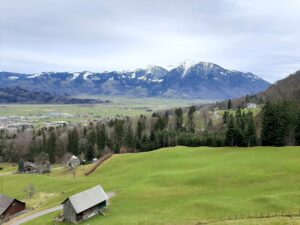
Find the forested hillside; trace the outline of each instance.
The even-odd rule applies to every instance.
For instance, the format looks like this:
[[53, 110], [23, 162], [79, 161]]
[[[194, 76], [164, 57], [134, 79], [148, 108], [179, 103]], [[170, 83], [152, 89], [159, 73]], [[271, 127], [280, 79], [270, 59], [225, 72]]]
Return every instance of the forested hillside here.
[[0, 88], [0, 104], [9, 104], [13, 103], [28, 104], [96, 104], [103, 103], [105, 102], [101, 100], [89, 99], [82, 99], [72, 98], [67, 96], [63, 96], [52, 94], [46, 92], [40, 91], [31, 91], [18, 87], [8, 87], [4, 88]]
[[259, 97], [263, 98], [264, 101], [276, 101], [280, 100], [293, 101], [300, 103], [300, 71], [295, 72], [297, 73], [292, 74], [286, 78], [277, 82], [273, 85], [269, 87], [266, 91], [258, 95]]

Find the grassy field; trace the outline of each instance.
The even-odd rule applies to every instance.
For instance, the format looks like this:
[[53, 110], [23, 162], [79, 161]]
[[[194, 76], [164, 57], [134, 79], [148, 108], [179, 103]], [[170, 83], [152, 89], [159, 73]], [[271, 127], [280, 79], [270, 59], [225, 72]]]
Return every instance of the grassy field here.
[[[30, 183], [35, 185], [39, 193], [30, 202], [30, 207], [35, 207], [36, 211], [57, 205], [68, 196], [98, 184], [102, 185], [106, 191], [116, 192], [116, 196], [112, 199], [106, 216], [95, 217], [83, 224], [113, 224], [120, 225], [124, 224], [177, 225], [186, 225], [239, 215], [255, 214], [285, 210], [293, 210], [298, 212], [300, 205], [300, 147], [273, 148], [269, 147], [243, 148], [214, 148], [204, 147], [192, 148], [180, 147], [168, 148], [146, 153], [115, 155], [88, 177], [83, 176], [84, 171], [91, 165], [80, 167], [76, 178], [73, 180], [71, 173], [61, 168], [57, 168], [49, 175], [9, 175], [3, 177], [3, 193], [28, 201], [22, 189]], [[263, 224], [277, 225], [284, 224], [300, 224], [300, 220], [296, 218], [283, 218], [279, 217], [271, 219], [255, 219], [213, 223], [217, 224], [246, 225]], [[54, 224], [53, 219], [58, 213], [54, 213], [27, 223], [32, 225], [45, 224]]]
[[[112, 101], [110, 103], [90, 105], [34, 105], [30, 104], [28, 105], [24, 104], [12, 105], [0, 105], [0, 116], [21, 116], [26, 117], [26, 121], [30, 123], [32, 119], [33, 124], [37, 126], [56, 121], [76, 122], [89, 121], [95, 119], [106, 117], [125, 116], [136, 116], [142, 114], [149, 114], [155, 111], [198, 104], [212, 102], [208, 100], [194, 100], [155, 98], [137, 98], [115, 97], [109, 97], [105, 96], [101, 97], [89, 96], [82, 96], [80, 97], [93, 98], [98, 98]], [[68, 113], [73, 115], [73, 117], [65, 117], [37, 118], [35, 117], [47, 116], [51, 113]]]

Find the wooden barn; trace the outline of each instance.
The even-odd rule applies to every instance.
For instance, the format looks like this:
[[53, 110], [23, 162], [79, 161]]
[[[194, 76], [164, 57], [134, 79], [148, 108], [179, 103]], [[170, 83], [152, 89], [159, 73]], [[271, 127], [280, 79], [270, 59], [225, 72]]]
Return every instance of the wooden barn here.
[[10, 217], [26, 209], [26, 205], [25, 203], [13, 198], [0, 194], [0, 225], [2, 220], [2, 222], [9, 220]]
[[63, 211], [64, 219], [69, 222], [78, 223], [82, 221], [86, 220], [96, 215], [101, 213], [101, 209], [105, 208], [107, 204], [108, 197], [101, 186], [97, 184], [97, 186], [82, 192], [74, 195], [68, 198], [62, 203], [63, 205]]

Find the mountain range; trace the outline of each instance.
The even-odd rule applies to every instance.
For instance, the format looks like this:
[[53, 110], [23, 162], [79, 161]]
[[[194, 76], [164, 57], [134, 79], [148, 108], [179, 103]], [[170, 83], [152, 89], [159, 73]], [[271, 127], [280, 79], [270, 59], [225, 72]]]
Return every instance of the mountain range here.
[[145, 69], [138, 69], [131, 71], [108, 71], [97, 73], [85, 71], [81, 72], [45, 72], [34, 74], [29, 74], [6, 72], [0, 72], [0, 88], [18, 86], [31, 91], [41, 91], [63, 95], [76, 95], [80, 94], [101, 95], [145, 97], [195, 98], [204, 99], [223, 99], [234, 98], [249, 94], [253, 94], [264, 90], [270, 86], [268, 82], [251, 73], [245, 73], [237, 71], [225, 69], [218, 65], [211, 63], [202, 62], [191, 64], [186, 62], [168, 70], [159, 66], [150, 66]]

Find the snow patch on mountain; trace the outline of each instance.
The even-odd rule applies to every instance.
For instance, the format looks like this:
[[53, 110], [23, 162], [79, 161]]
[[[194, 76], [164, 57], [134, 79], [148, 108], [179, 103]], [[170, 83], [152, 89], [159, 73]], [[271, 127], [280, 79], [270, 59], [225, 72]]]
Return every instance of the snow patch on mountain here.
[[10, 80], [16, 80], [20, 78], [16, 76], [15, 76], [11, 76], [7, 78]]
[[43, 75], [43, 73], [38, 73], [31, 75], [26, 78], [33, 79], [39, 77]]
[[89, 78], [89, 76], [93, 75], [93, 73], [89, 72], [84, 72], [83, 77], [84, 80], [88, 80]]
[[80, 73], [76, 72], [75, 71], [72, 75], [72, 78], [69, 80], [76, 80], [80, 75]]

